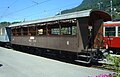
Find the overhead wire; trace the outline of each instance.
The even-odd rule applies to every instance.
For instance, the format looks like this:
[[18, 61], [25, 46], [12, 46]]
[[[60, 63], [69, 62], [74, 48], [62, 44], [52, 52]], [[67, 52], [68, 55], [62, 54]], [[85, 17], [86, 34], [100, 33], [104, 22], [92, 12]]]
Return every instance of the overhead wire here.
[[40, 3], [37, 2], [32, 0], [33, 3], [38, 4]]
[[[77, 3], [72, 3], [72, 4], [61, 6], [63, 7], [60, 7], [48, 10], [44, 10], [43, 12], [39, 12], [34, 14], [24, 16], [24, 17], [20, 17], [26, 19], [27, 19], [26, 16], [27, 17], [36, 16], [34, 15], [39, 16], [36, 14], [42, 13], [40, 14], [44, 14], [46, 12], [51, 11], [55, 10], [54, 11], [59, 9], [59, 13], [62, 9], [60, 8], [64, 8], [75, 4]], [[14, 19], [18, 19], [20, 18], [16, 18]], [[35, 1], [35, 3], [36, 3], [36, 2]]]
[[14, 1], [9, 5], [6, 7], [5, 11], [1, 14], [0, 19], [0, 20], [4, 17], [7, 12], [8, 12], [9, 8], [11, 8], [13, 5], [14, 4], [18, 1], [16, 0]]
[[16, 0], [10, 4], [9, 7], [11, 7], [19, 0]]
[[45, 0], [39, 3], [34, 1], [33, 1], [35, 4], [29, 6], [24, 8], [10, 13], [4, 16], [4, 17], [17, 13], [25, 10], [36, 6], [42, 4], [46, 2], [50, 1], [52, 0]]

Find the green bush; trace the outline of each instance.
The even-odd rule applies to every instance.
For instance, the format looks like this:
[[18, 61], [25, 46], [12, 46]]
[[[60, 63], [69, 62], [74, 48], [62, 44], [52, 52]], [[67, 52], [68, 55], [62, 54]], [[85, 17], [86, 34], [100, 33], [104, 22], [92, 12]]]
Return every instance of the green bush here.
[[114, 69], [114, 72], [116, 72], [115, 75], [115, 77], [120, 77], [120, 73], [119, 75], [120, 69], [120, 58], [115, 56], [107, 55], [107, 57], [106, 57], [109, 62], [110, 60], [113, 64], [112, 68]]

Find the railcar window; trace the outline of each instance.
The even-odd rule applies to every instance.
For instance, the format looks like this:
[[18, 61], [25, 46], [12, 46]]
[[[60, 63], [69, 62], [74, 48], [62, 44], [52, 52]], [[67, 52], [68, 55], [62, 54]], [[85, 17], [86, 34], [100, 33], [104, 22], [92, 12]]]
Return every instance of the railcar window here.
[[77, 33], [77, 26], [72, 26], [72, 35], [76, 35]]
[[118, 36], [120, 36], [120, 27], [118, 27]]
[[115, 27], [105, 27], [105, 36], [115, 36]]
[[12, 30], [12, 35], [15, 36], [16, 36], [16, 29], [14, 27]]
[[0, 31], [0, 35], [4, 35], [5, 33], [5, 28], [1, 28]]
[[48, 36], [49, 34], [52, 35], [60, 35], [60, 31], [59, 24], [51, 24], [53, 25], [49, 25], [48, 28]]
[[38, 29], [38, 35], [43, 35], [43, 29]]
[[0, 30], [0, 35], [2, 35], [2, 27]]
[[22, 27], [22, 31], [23, 35], [28, 35], [28, 27]]
[[61, 34], [64, 35], [71, 35], [72, 34], [72, 30], [71, 27], [62, 27], [61, 30]]
[[30, 27], [29, 26], [29, 31], [28, 35], [32, 35], [32, 36], [36, 35], [36, 27], [34, 26]]
[[60, 34], [60, 29], [58, 28], [52, 28], [51, 30], [51, 34], [58, 35]]
[[19, 35], [17, 36], [21, 35], [21, 28], [17, 28], [16, 31], [16, 35]]
[[37, 29], [37, 35], [45, 35], [46, 33], [46, 26], [38, 26]]

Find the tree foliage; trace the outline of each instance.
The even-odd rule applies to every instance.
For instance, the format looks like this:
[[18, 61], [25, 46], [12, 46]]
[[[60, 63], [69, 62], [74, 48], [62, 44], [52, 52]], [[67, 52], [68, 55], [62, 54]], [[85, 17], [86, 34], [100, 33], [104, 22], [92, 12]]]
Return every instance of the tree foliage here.
[[17, 22], [9, 22], [3, 21], [5, 22], [0, 22], [0, 27], [4, 27], [8, 26], [12, 24], [21, 23], [19, 21]]
[[1, 22], [0, 25], [0, 27], [7, 26], [8, 26], [12, 23], [8, 22]]
[[[73, 12], [78, 11], [89, 9], [93, 9], [98, 10], [98, 9], [103, 10], [109, 13], [110, 15], [111, 13], [111, 5], [110, 0], [83, 0], [83, 2], [78, 6], [74, 8], [65, 10], [62, 11], [61, 14]], [[120, 0], [112, 0], [112, 3], [113, 7], [112, 5], [113, 9], [113, 13], [112, 11], [113, 17], [115, 19], [116, 19], [120, 18], [120, 8], [118, 7], [120, 7], [119, 3], [120, 5]]]

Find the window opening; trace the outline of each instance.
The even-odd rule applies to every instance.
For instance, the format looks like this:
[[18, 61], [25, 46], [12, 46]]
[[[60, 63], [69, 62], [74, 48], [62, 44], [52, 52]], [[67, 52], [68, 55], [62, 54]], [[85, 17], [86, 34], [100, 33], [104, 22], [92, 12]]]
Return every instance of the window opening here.
[[29, 31], [28, 35], [35, 36], [36, 34], [36, 27], [35, 26], [31, 26], [30, 28], [29, 26]]
[[45, 25], [43, 26], [38, 26], [37, 29], [37, 35], [46, 35], [46, 26]]
[[120, 27], [118, 27], [118, 36], [120, 36]]
[[16, 36], [16, 29], [14, 28], [13, 27], [11, 35], [12, 34], [14, 36]]
[[53, 25], [48, 25], [48, 35], [60, 35], [60, 29], [59, 24], [51, 24]]
[[21, 35], [21, 28], [16, 28], [16, 34], [17, 36]]
[[115, 27], [105, 27], [105, 36], [115, 36]]
[[28, 35], [28, 27], [22, 27], [22, 34], [24, 35]]

